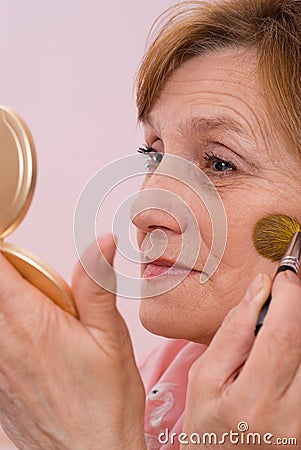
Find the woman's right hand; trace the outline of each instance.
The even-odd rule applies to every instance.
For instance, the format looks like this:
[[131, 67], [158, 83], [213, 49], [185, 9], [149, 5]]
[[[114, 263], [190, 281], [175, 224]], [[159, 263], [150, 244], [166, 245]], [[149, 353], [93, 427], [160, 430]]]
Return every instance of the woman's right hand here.
[[[184, 432], [190, 436], [194, 433], [200, 434], [203, 443], [202, 448], [210, 450], [217, 448], [232, 449], [235, 443], [241, 449], [256, 448], [260, 449], [279, 448], [300, 448], [301, 436], [301, 282], [297, 275], [288, 271], [277, 274], [272, 289], [272, 300], [263, 325], [255, 338], [254, 329], [261, 309], [270, 292], [271, 280], [267, 275], [263, 274], [254, 280], [243, 300], [229, 313], [204, 354], [193, 365], [190, 374], [184, 424]], [[180, 448], [192, 449], [196, 447], [191, 443]], [[205, 435], [207, 440], [203, 442]]]
[[[141, 450], [145, 448], [144, 433], [144, 389], [134, 358], [129, 334], [125, 323], [116, 307], [114, 295], [106, 291], [91, 280], [79, 263], [75, 270], [73, 280], [73, 291], [80, 317], [79, 321], [59, 308], [40, 292], [21, 277], [2, 255], [0, 255], [0, 397], [1, 408], [0, 415], [2, 426], [19, 449], [64, 450], [89, 450], [122, 449]], [[92, 271], [111, 280], [113, 286], [115, 282], [114, 271], [107, 268], [99, 253], [98, 246], [94, 245], [88, 249], [85, 258], [89, 263]], [[105, 236], [100, 241], [103, 254], [112, 267], [115, 248], [112, 236]]]

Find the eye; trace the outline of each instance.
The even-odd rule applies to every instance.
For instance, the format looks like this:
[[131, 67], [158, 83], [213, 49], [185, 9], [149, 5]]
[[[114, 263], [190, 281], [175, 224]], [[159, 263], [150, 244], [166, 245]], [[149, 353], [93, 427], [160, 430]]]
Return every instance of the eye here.
[[238, 170], [237, 169], [237, 167], [231, 161], [225, 160], [219, 157], [212, 152], [209, 153], [205, 152], [205, 154], [204, 159], [209, 162], [210, 162], [210, 168], [211, 168], [213, 172], [220, 173], [225, 173]]
[[155, 171], [162, 160], [163, 158], [163, 153], [157, 151], [151, 147], [150, 147], [145, 144], [144, 146], [140, 147], [139, 146], [138, 153], [139, 153], [143, 155], [143, 156], [146, 160], [146, 170], [153, 172]]

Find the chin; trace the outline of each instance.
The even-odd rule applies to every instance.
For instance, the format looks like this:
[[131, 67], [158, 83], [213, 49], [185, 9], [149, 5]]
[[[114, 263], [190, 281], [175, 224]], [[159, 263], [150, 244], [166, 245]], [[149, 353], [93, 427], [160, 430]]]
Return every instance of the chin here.
[[208, 315], [203, 311], [201, 307], [197, 310], [189, 307], [191, 305], [176, 304], [178, 303], [176, 299], [160, 298], [156, 297], [142, 300], [140, 306], [139, 314], [141, 323], [145, 329], [154, 334], [168, 338], [183, 339], [208, 345], [222, 322], [222, 317], [219, 321], [214, 317], [208, 318]]
[[[157, 280], [146, 280], [141, 289], [142, 299], [140, 305], [140, 319], [143, 326], [149, 331], [154, 334], [168, 338], [183, 339], [208, 345], [223, 321], [227, 313], [235, 304], [233, 292], [229, 291], [228, 296], [224, 294], [224, 289], [217, 290], [214, 284], [210, 281], [204, 284], [200, 284], [199, 279], [199, 274], [192, 273], [178, 284], [173, 283], [174, 278], [162, 278], [163, 282], [162, 286]], [[161, 288], [174, 285], [174, 287], [169, 290]], [[162, 292], [157, 295], [153, 295], [155, 291]], [[143, 299], [143, 294], [148, 294]]]
[[152, 333], [156, 335], [161, 336], [168, 338], [181, 339], [187, 339], [182, 335], [186, 334], [183, 324], [179, 324], [170, 316], [168, 317], [162, 308], [158, 308], [158, 299], [148, 299], [142, 301], [140, 306], [139, 313], [141, 323], [145, 329]]

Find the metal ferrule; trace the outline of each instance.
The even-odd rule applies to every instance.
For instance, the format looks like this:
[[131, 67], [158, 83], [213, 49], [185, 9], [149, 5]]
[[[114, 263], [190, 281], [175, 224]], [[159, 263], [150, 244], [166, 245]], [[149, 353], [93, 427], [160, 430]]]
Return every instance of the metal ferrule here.
[[297, 274], [298, 272], [300, 267], [301, 255], [301, 232], [296, 232], [293, 236], [286, 252], [280, 262], [280, 266], [288, 266], [292, 268]]

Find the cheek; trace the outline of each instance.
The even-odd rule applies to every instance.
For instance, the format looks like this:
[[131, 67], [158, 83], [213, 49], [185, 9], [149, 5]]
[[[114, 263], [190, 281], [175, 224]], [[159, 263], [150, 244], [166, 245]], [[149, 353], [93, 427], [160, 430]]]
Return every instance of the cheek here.
[[223, 200], [227, 215], [228, 229], [227, 242], [225, 251], [220, 268], [219, 274], [232, 271], [249, 282], [259, 271], [263, 271], [273, 276], [277, 267], [277, 263], [273, 263], [269, 260], [262, 257], [256, 251], [252, 237], [254, 227], [259, 219], [270, 213], [281, 211], [282, 203], [278, 196], [273, 195], [271, 191], [263, 190], [254, 184], [253, 186], [248, 185], [246, 189], [241, 189], [228, 196], [224, 196]]
[[[184, 282], [174, 290], [157, 298], [142, 301], [140, 313], [142, 324], [153, 333], [175, 338], [181, 338], [204, 343], [209, 343], [228, 311], [241, 300], [253, 278], [260, 272], [268, 273], [272, 278], [275, 273], [278, 263], [273, 263], [257, 254], [252, 239], [253, 228], [259, 219], [270, 213], [281, 212], [295, 216], [300, 211], [289, 201], [280, 195], [279, 185], [274, 189], [264, 181], [252, 180], [252, 183], [245, 183], [244, 187], [234, 188], [220, 193], [226, 211], [228, 226], [228, 234], [225, 252], [218, 269], [209, 281], [203, 285], [197, 282], [193, 283]], [[189, 203], [192, 207], [197, 220], [202, 238], [201, 251], [199, 257], [199, 264], [201, 267], [208, 255], [212, 240], [212, 224], [210, 216], [205, 206], [189, 199]], [[290, 211], [288, 207], [296, 212]]]
[[226, 249], [224, 257], [227, 259], [232, 259], [234, 264], [236, 259], [240, 260], [244, 257], [247, 258], [251, 256], [258, 256], [254, 247], [252, 239], [253, 227], [256, 221], [254, 218], [253, 208], [247, 208], [233, 205], [231, 208], [226, 208], [228, 228]]

